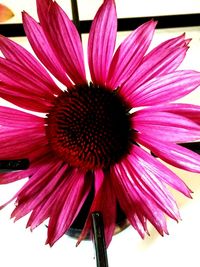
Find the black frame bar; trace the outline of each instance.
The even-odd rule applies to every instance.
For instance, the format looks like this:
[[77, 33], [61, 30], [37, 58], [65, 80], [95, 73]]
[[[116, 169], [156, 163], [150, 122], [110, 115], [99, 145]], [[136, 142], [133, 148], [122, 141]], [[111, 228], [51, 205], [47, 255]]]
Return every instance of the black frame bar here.
[[[200, 13], [195, 13], [197, 14], [192, 14], [170, 15], [162, 16], [146, 17], [124, 18], [119, 18], [118, 21], [118, 31], [130, 31], [137, 27], [143, 23], [151, 19], [158, 21], [157, 29], [172, 28], [181, 27], [185, 27], [200, 26]], [[0, 34], [1, 34], [7, 37], [14, 37], [25, 36], [25, 33], [22, 24], [0, 24]], [[90, 28], [91, 26], [92, 20], [83, 20], [85, 21], [80, 21], [80, 31], [82, 34], [85, 33], [89, 33]]]

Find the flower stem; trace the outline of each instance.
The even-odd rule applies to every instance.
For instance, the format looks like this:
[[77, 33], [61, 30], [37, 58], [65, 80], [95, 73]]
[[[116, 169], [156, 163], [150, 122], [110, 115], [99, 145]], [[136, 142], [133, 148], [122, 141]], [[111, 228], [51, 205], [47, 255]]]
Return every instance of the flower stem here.
[[73, 23], [74, 23], [79, 33], [80, 37], [81, 37], [80, 22], [79, 18], [79, 14], [77, 0], [71, 0], [71, 4], [72, 12]]
[[92, 222], [94, 238], [95, 249], [96, 255], [96, 259], [97, 267], [108, 267], [107, 250], [106, 252], [105, 238], [104, 231], [103, 218], [101, 213], [97, 212], [93, 212], [92, 215]]

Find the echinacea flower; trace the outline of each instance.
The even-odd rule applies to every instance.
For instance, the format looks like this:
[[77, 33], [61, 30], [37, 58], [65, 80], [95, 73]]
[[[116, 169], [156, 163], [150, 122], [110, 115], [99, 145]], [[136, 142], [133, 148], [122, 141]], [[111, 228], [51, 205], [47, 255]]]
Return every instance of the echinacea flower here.
[[[148, 220], [162, 236], [167, 230], [165, 214], [178, 221], [180, 217], [175, 200], [167, 189], [166, 184], [189, 197], [191, 192], [182, 180], [149, 152], [150, 149], [157, 157], [174, 166], [193, 172], [200, 172], [200, 156], [178, 144], [200, 140], [200, 107], [196, 105], [175, 103], [170, 103], [194, 91], [200, 84], [200, 73], [190, 70], [177, 70], [187, 53], [189, 40], [182, 35], [163, 42], [152, 50], [148, 51], [154, 32], [156, 24], [153, 20], [145, 23], [131, 33], [114, 52], [117, 29], [117, 18], [114, 0], [105, 0], [94, 18], [89, 35], [88, 46], [88, 61], [91, 78], [91, 83], [86, 78], [82, 44], [76, 28], [58, 4], [51, 0], [37, 0], [39, 23], [23, 11], [23, 23], [28, 40], [41, 63], [21, 46], [2, 36], [0, 38], [0, 48], [4, 56], [0, 61], [0, 96], [21, 109], [0, 106], [0, 138], [1, 142], [0, 155], [1, 159], [28, 158], [31, 163], [29, 170], [14, 173], [0, 174], [0, 184], [10, 183], [28, 177], [28, 181], [24, 185], [7, 204], [15, 198], [16, 206], [11, 216], [17, 220], [29, 213], [30, 215], [27, 226], [33, 229], [49, 218], [47, 243], [53, 245], [70, 227], [79, 213], [90, 192], [94, 187], [94, 196], [86, 222], [79, 241], [85, 237], [91, 227], [90, 214], [94, 211], [100, 211], [103, 215], [107, 247], [111, 241], [115, 228], [117, 204], [122, 209], [130, 223], [143, 238], [148, 233], [147, 224]], [[61, 82], [65, 87], [64, 92], [58, 87]]]

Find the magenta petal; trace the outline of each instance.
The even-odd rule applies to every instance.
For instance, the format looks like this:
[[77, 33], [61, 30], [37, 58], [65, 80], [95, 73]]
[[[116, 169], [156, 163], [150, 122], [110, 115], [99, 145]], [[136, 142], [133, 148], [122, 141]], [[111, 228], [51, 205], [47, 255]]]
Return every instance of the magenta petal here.
[[[161, 235], [163, 235], [165, 231], [167, 234], [166, 220], [162, 211], [156, 206], [154, 202], [153, 203], [149, 197], [142, 193], [142, 192], [133, 181], [132, 177], [129, 176], [131, 175], [125, 165], [117, 164], [114, 166], [114, 170], [112, 174], [113, 184], [116, 192], [117, 198], [122, 209], [124, 210], [127, 217], [142, 237], [143, 237], [144, 233], [148, 232], [146, 228], [146, 219], [150, 221]], [[139, 219], [139, 221], [135, 219]]]
[[[50, 88], [42, 82], [38, 80], [34, 75], [33, 77], [28, 70], [21, 66], [16, 63], [7, 60], [3, 58], [0, 58], [0, 93], [1, 97], [9, 101], [24, 108], [28, 107], [27, 101], [30, 105], [30, 110], [38, 111], [42, 112], [46, 112], [51, 105], [55, 98]], [[31, 99], [33, 103], [31, 105]]]
[[179, 145], [168, 142], [164, 142], [160, 141], [156, 138], [148, 137], [148, 135], [142, 134], [143, 135], [138, 134], [137, 137], [137, 141], [149, 149], [157, 156], [166, 162], [176, 167], [189, 171], [196, 172], [200, 173], [200, 156], [197, 154]]
[[32, 48], [39, 59], [44, 65], [55, 77], [69, 88], [72, 86], [72, 85], [66, 74], [64, 69], [60, 64], [51, 47], [50, 46], [41, 26], [30, 16], [27, 13], [23, 12], [22, 15], [24, 28], [28, 39], [32, 47]]
[[95, 196], [92, 205], [90, 209], [89, 215], [86, 222], [83, 230], [80, 236], [77, 244], [81, 243], [80, 242], [86, 235], [91, 228], [91, 214], [94, 212], [100, 212], [103, 216], [104, 227], [105, 235], [106, 247], [108, 247], [110, 243], [115, 229], [116, 215], [116, 199], [115, 194], [112, 188], [111, 181], [109, 174], [104, 174], [102, 170], [97, 170], [99, 171], [95, 171]]
[[[150, 170], [151, 172], [156, 174], [157, 177], [159, 177], [159, 180], [169, 185], [176, 190], [188, 197], [192, 197], [190, 195], [191, 191], [190, 190], [184, 182], [174, 173], [168, 168], [165, 166], [163, 164], [148, 153], [140, 149], [142, 154], [144, 158], [146, 158], [145, 168]], [[135, 139], [139, 141], [140, 135], [138, 135], [138, 140], [137, 138]]]
[[28, 128], [8, 128], [6, 127], [0, 128], [0, 140], [1, 144], [0, 149], [0, 158], [3, 159], [21, 158], [25, 157], [29, 158], [29, 155], [35, 150], [46, 146], [47, 142], [46, 136], [45, 135], [44, 126], [34, 126], [36, 127]]
[[142, 62], [133, 74], [122, 87], [120, 91], [126, 95], [130, 94], [138, 87], [148, 81], [156, 77], [172, 72], [177, 69], [177, 68], [183, 60], [185, 58], [186, 52], [188, 48], [187, 44], [189, 43], [185, 40], [184, 35], [182, 35], [175, 38], [170, 39], [162, 43], [156, 47], [145, 56], [144, 57]]
[[[53, 157], [47, 146], [41, 146], [39, 149], [38, 147], [36, 151], [33, 150], [31, 154], [31, 151], [28, 152], [30, 153], [26, 155], [30, 161], [30, 166], [27, 170], [9, 173], [6, 173], [0, 174], [0, 184], [6, 184], [14, 182], [31, 176], [41, 167], [41, 165], [45, 164], [45, 162], [48, 154], [48, 157]], [[13, 159], [13, 156], [9, 156], [11, 157], [7, 159]]]
[[113, 0], [105, 0], [101, 7], [99, 9], [92, 23], [92, 24], [89, 36], [88, 45], [88, 59], [91, 76], [93, 82], [98, 85], [105, 85], [106, 80], [108, 73], [114, 50], [115, 46], [117, 27], [117, 20], [115, 4]]
[[120, 168], [120, 165], [115, 165], [115, 166], [111, 171], [111, 178], [114, 190], [121, 208], [123, 210], [132, 226], [136, 229], [142, 238], [144, 238], [146, 233], [148, 232], [146, 222], [145, 214], [142, 214], [142, 210], [140, 207], [140, 203], [139, 203], [137, 195], [134, 194], [134, 191], [131, 191], [131, 194], [127, 193], [130, 189], [129, 185], [126, 183], [126, 179], [127, 175], [124, 171], [124, 170]]
[[[155, 160], [154, 166], [151, 166], [151, 156], [138, 146], [134, 146], [129, 156], [124, 160], [124, 164], [129, 172], [132, 178], [133, 182], [138, 189], [161, 210], [167, 214], [167, 215], [176, 220], [180, 219], [179, 211], [178, 210], [177, 205], [171, 194], [166, 187], [162, 181], [159, 174], [155, 171], [155, 167], [160, 168], [160, 171], [165, 171], [161, 167], [163, 166], [159, 164], [157, 166]], [[153, 171], [152, 167], [154, 167]]]
[[37, 6], [37, 11], [40, 22], [42, 22], [42, 23], [44, 27], [44, 28], [48, 28], [49, 27], [48, 14], [49, 8], [53, 1], [51, 0], [36, 0]]
[[44, 86], [48, 86], [49, 89], [55, 94], [60, 92], [60, 90], [56, 85], [50, 76], [47, 72], [33, 56], [26, 50], [22, 47], [16, 43], [2, 36], [0, 36], [0, 49], [3, 54], [7, 59], [16, 63], [22, 66], [28, 70], [31, 75], [36, 77], [38, 81], [43, 82]]
[[115, 88], [119, 86], [124, 82], [132, 75], [139, 65], [143, 59], [144, 55], [149, 47], [151, 41], [155, 30], [156, 23], [152, 20], [144, 24], [139, 27], [134, 31], [124, 40], [115, 53], [113, 59], [111, 63], [109, 74], [107, 79], [107, 83], [108, 87]]
[[183, 116], [174, 114], [169, 112], [165, 112], [153, 110], [150, 109], [152, 108], [148, 108], [134, 113], [132, 119], [133, 128], [142, 134], [146, 134], [153, 137], [154, 135], [157, 139], [168, 142], [173, 142], [177, 143], [195, 141], [200, 139], [200, 126], [191, 120]]
[[144, 106], [148, 106], [165, 103], [166, 102], [174, 101], [188, 94], [197, 88], [200, 84], [200, 73], [193, 71], [177, 71], [158, 77], [154, 78], [139, 87], [127, 97], [134, 107]]
[[0, 58], [0, 77], [1, 81], [9, 84], [15, 86], [19, 85], [30, 90], [30, 95], [36, 95], [45, 99], [46, 97], [46, 100], [54, 98], [53, 92], [52, 91], [50, 87], [41, 80], [37, 78], [37, 76], [32, 74], [28, 69], [27, 67], [18, 64], [18, 63], [2, 58]]
[[86, 77], [85, 72], [83, 50], [81, 40], [79, 35], [75, 26], [66, 14], [56, 2], [52, 2], [48, 10], [49, 14], [49, 20], [48, 22], [50, 26], [47, 30], [44, 26], [42, 21], [40, 21], [45, 33], [48, 38], [48, 40], [53, 48], [53, 50], [59, 61], [72, 81], [77, 84], [82, 84], [86, 83]]
[[66, 175], [65, 184], [59, 190], [57, 193], [55, 204], [52, 210], [49, 222], [48, 231], [48, 238], [46, 242], [52, 246], [62, 235], [64, 235], [71, 225], [78, 214], [90, 190], [91, 181], [86, 181], [83, 173], [82, 173], [76, 169], [70, 174]]
[[44, 124], [44, 119], [40, 117], [17, 110], [12, 108], [1, 106], [0, 107], [0, 125], [4, 127], [13, 128], [32, 128], [45, 125]]
[[158, 105], [154, 107], [151, 107], [151, 110], [158, 111], [162, 111], [171, 113], [179, 115], [187, 118], [198, 124], [200, 124], [200, 106], [191, 104], [174, 103], [171, 103], [163, 105]]
[[21, 189], [18, 193], [16, 202], [18, 204], [12, 213], [11, 218], [15, 217], [15, 221], [19, 219], [27, 214], [39, 205], [45, 199], [49, 197], [55, 189], [59, 181], [66, 170], [68, 165], [63, 166], [62, 161], [53, 158], [49, 158], [48, 161], [38, 168], [36, 172], [32, 174], [30, 178]]

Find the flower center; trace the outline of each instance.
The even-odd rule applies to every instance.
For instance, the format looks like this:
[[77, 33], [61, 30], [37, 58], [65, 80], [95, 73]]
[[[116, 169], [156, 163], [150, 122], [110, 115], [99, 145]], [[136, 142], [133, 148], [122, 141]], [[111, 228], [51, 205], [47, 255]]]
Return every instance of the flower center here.
[[130, 144], [130, 121], [128, 113], [128, 106], [122, 98], [118, 95], [116, 91], [112, 91], [100, 86], [95, 86], [92, 84], [86, 85], [76, 86], [72, 89], [61, 93], [56, 99], [55, 103], [46, 120], [47, 124], [46, 131], [49, 142], [53, 150], [65, 161], [71, 165], [86, 170], [91, 170], [99, 168], [107, 168], [113, 164], [119, 162], [122, 157], [128, 153]]

